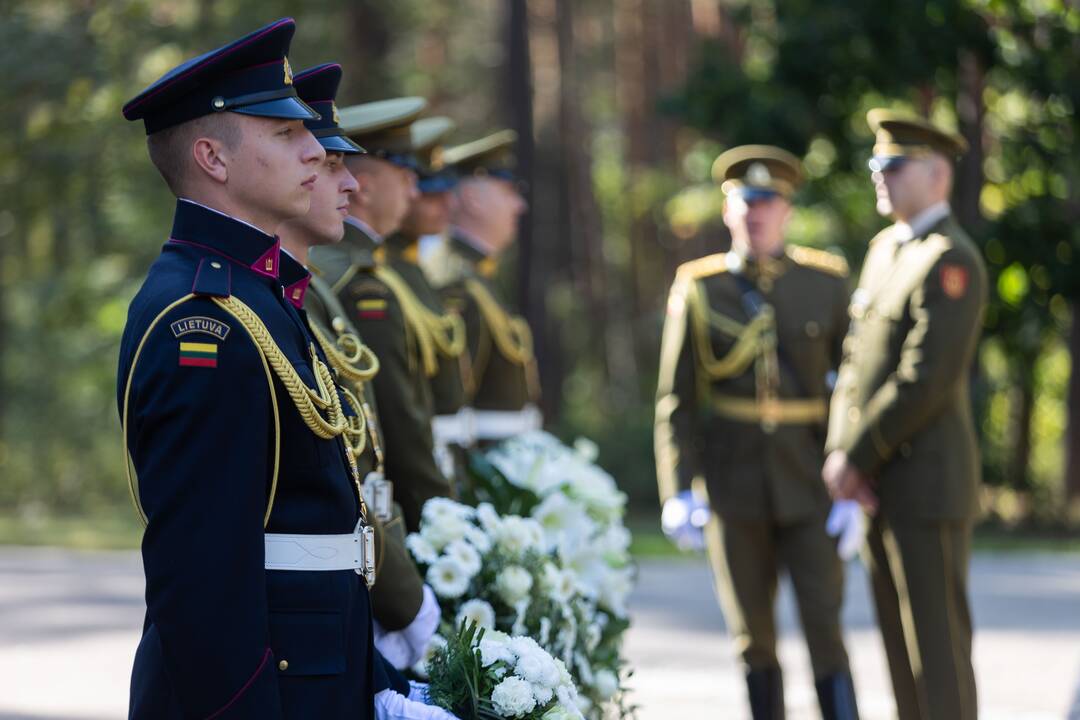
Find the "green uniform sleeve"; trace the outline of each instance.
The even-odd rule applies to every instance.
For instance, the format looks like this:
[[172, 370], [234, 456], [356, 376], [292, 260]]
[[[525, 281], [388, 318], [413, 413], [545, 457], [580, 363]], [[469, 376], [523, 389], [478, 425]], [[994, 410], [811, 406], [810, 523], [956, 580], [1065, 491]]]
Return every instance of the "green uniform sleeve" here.
[[378, 406], [385, 453], [386, 478], [394, 482], [395, 497], [402, 506], [407, 530], [417, 530], [423, 505], [431, 497], [450, 497], [452, 493], [449, 481], [443, 476], [435, 462], [431, 424], [433, 410], [426, 381], [413, 374], [422, 372], [411, 358], [407, 334], [401, 307], [387, 290], [373, 292], [372, 279], [366, 278], [360, 283], [355, 282], [344, 288], [340, 299], [363, 340], [379, 358], [381, 368], [372, 383]]
[[956, 248], [946, 251], [938, 260], [911, 297], [910, 313], [913, 323], [902, 344], [897, 367], [867, 403], [861, 426], [846, 449], [852, 463], [866, 474], [874, 474], [892, 457], [897, 447], [922, 429], [953, 400], [952, 390], [962, 377], [970, 364], [981, 326], [981, 317], [986, 295], [986, 280], [983, 268], [973, 253]]
[[693, 480], [702, 476], [700, 454], [695, 360], [689, 330], [689, 308], [687, 304], [687, 283], [677, 278], [669, 296], [667, 315], [663, 329], [654, 426], [654, 445], [659, 493], [661, 502], [690, 487]]

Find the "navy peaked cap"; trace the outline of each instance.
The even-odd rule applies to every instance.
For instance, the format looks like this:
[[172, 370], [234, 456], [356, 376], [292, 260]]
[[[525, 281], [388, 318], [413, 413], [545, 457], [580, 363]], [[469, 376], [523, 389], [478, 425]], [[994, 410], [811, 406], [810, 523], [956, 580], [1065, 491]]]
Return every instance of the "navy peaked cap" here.
[[229, 44], [194, 58], [171, 70], [123, 106], [123, 116], [130, 121], [143, 120], [148, 135], [215, 112], [231, 112], [266, 117], [307, 120], [317, 118], [318, 114], [298, 98], [287, 56], [295, 25], [293, 18], [283, 18]]
[[344, 135], [339, 125], [340, 119], [335, 101], [336, 95], [342, 76], [342, 66], [336, 63], [327, 63], [307, 69], [296, 74], [294, 80], [295, 89], [300, 99], [320, 115], [317, 119], [305, 120], [305, 125], [327, 151], [349, 154], [357, 154], [366, 152], [362, 147]]

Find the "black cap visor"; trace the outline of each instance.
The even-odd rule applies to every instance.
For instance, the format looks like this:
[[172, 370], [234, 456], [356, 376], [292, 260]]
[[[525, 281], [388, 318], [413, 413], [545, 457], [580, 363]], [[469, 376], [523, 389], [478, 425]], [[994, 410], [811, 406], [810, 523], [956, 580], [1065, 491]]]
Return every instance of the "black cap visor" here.
[[321, 116], [295, 95], [277, 98], [273, 98], [263, 101], [226, 107], [227, 110], [236, 113], [269, 118], [294, 119], [299, 120], [318, 120]]

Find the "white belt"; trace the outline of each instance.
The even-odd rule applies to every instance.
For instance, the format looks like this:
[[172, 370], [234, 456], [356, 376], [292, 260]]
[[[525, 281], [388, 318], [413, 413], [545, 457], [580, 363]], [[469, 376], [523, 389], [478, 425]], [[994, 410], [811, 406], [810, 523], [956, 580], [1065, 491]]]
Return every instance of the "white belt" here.
[[533, 405], [529, 405], [518, 411], [497, 411], [475, 410], [473, 414], [476, 439], [483, 440], [500, 440], [537, 430], [542, 429], [542, 416], [538, 408]]
[[456, 414], [435, 415], [432, 419], [432, 427], [433, 439], [436, 445], [446, 445], [455, 444], [464, 447], [472, 445], [475, 439], [474, 418], [474, 412], [472, 408], [461, 408]]
[[324, 535], [265, 533], [265, 554], [264, 567], [268, 570], [309, 571], [328, 571], [351, 570], [365, 577], [369, 587], [374, 584], [375, 562], [374, 533], [371, 527], [359, 524], [352, 534]]

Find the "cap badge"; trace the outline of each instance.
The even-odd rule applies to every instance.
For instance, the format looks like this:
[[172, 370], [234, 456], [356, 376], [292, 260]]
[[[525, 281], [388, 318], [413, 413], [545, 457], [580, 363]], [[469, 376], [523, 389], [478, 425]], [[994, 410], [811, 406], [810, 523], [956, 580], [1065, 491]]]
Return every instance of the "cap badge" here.
[[772, 178], [768, 169], [763, 163], [755, 162], [748, 169], [746, 175], [746, 179], [749, 185], [757, 187], [766, 187], [770, 185]]
[[340, 118], [338, 110], [336, 103], [332, 103], [332, 120], [335, 125], [340, 125]]
[[284, 71], [284, 85], [293, 85], [293, 75], [289, 61], [286, 56], [283, 63]]

